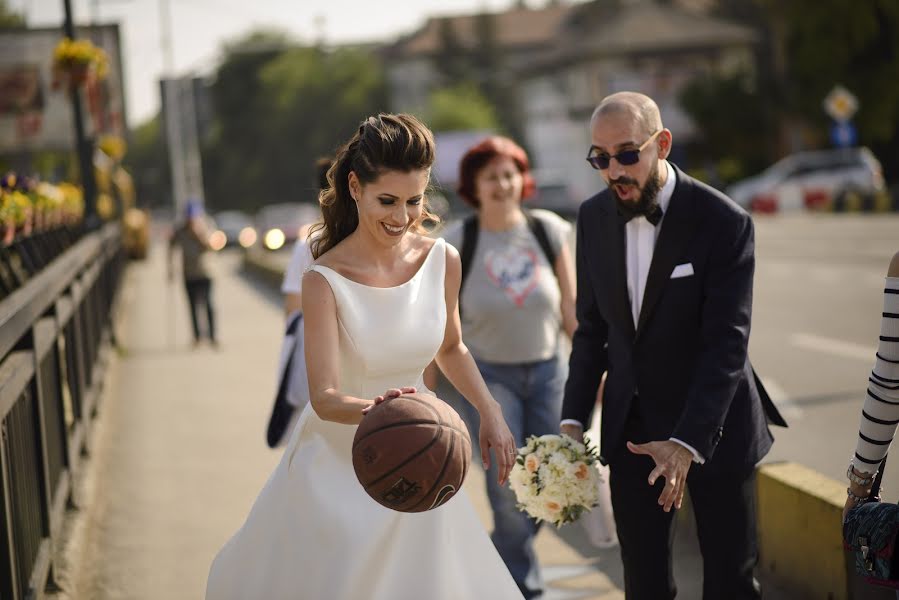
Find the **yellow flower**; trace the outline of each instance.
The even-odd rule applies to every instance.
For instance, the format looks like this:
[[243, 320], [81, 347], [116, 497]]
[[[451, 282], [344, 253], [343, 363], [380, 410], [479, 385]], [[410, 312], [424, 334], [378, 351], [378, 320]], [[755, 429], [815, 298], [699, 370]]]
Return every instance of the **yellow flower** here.
[[526, 457], [525, 462], [525, 466], [526, 470], [530, 473], [535, 473], [538, 469], [540, 465], [540, 460], [535, 454], [531, 454]]

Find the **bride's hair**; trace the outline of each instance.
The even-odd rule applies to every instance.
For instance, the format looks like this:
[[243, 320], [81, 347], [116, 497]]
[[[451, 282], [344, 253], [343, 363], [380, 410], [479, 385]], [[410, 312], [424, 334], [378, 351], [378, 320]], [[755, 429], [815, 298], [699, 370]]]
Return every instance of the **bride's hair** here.
[[[353, 171], [362, 185], [373, 182], [386, 171], [409, 172], [432, 167], [435, 156], [435, 144], [431, 131], [416, 117], [406, 114], [380, 114], [366, 119], [347, 143], [338, 150], [333, 163], [327, 174], [329, 186], [320, 193], [319, 200], [323, 220], [313, 226], [309, 236], [312, 255], [316, 259], [348, 236], [357, 228], [359, 221], [357, 207], [349, 190], [349, 174]], [[422, 218], [415, 226], [415, 230], [420, 233], [427, 232], [420, 221], [438, 222], [437, 217], [430, 213], [425, 202]]]

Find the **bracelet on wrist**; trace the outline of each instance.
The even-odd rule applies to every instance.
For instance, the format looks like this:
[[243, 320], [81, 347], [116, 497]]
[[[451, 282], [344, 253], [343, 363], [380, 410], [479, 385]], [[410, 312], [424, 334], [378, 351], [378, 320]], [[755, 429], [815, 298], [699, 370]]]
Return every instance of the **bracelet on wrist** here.
[[847, 470], [847, 477], [851, 482], [863, 487], [869, 487], [873, 482], [877, 472], [872, 473], [866, 472], [856, 472], [851, 462]]
[[851, 488], [847, 488], [847, 497], [857, 505], [863, 504], [869, 500], [869, 498], [867, 495], [863, 496], [857, 495], [853, 492]]

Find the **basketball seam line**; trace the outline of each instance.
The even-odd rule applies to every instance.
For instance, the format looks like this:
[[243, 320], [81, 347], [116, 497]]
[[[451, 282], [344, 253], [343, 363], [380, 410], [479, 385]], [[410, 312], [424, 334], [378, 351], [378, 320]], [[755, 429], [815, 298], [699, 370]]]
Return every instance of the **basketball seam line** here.
[[407, 459], [386, 473], [374, 480], [365, 484], [365, 488], [376, 484], [394, 473], [424, 453], [429, 449], [439, 440], [442, 430], [438, 430], [437, 432], [427, 444], [412, 456]]
[[[446, 455], [441, 469], [434, 483], [431, 487], [417, 503], [412, 506], [409, 510], [414, 509], [424, 502], [427, 498], [437, 487], [440, 483], [447, 469], [448, 465], [452, 458], [455, 446], [455, 436], [451, 436], [451, 441], [449, 450]], [[443, 433], [441, 429], [441, 434]]]
[[450, 424], [439, 422], [436, 423], [432, 420], [410, 420], [383, 426], [376, 430], [368, 433], [364, 436], [353, 443], [352, 450], [353, 450], [370, 436], [385, 430], [408, 425], [430, 425], [443, 427], [457, 432], [465, 436], [470, 438], [469, 432], [460, 429]]

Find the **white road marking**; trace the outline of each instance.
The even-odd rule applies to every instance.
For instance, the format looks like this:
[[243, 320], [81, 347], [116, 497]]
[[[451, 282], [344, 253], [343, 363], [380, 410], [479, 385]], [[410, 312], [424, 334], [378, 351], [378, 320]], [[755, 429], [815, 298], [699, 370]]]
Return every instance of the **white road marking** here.
[[876, 351], [876, 347], [857, 344], [851, 342], [804, 333], [795, 333], [790, 338], [792, 345], [800, 348], [829, 354], [843, 358], [854, 359], [873, 363]]

